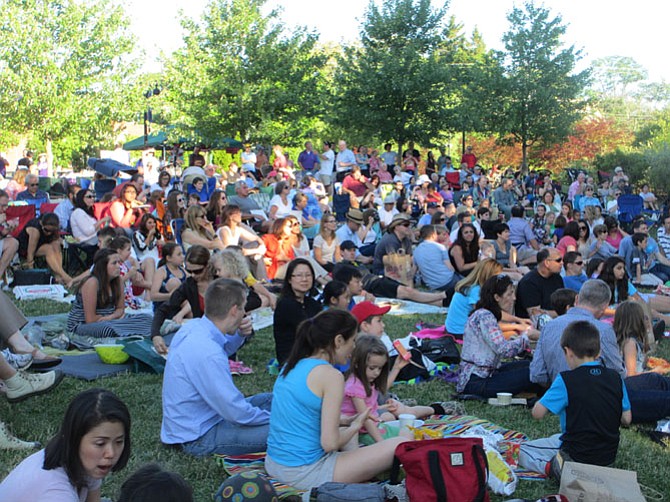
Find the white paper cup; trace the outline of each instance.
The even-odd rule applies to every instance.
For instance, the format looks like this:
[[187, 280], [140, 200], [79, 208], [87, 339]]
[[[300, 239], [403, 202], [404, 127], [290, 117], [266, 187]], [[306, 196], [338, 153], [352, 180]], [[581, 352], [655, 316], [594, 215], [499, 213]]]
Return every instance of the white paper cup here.
[[512, 393], [500, 392], [498, 393], [497, 394], [497, 401], [499, 405], [506, 406], [511, 405], [512, 399]]
[[415, 422], [416, 418], [414, 415], [410, 414], [400, 414], [398, 417], [399, 421], [400, 429], [411, 427], [413, 427]]

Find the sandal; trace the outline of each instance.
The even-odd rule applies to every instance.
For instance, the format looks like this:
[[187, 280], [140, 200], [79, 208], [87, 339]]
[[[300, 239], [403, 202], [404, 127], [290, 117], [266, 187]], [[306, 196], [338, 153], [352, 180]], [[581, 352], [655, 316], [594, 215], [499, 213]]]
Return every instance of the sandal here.
[[38, 348], [35, 348], [32, 352], [33, 360], [32, 364], [32, 368], [39, 370], [51, 368], [58, 365], [62, 362], [62, 359], [58, 357], [46, 355], [42, 358], [37, 358]]

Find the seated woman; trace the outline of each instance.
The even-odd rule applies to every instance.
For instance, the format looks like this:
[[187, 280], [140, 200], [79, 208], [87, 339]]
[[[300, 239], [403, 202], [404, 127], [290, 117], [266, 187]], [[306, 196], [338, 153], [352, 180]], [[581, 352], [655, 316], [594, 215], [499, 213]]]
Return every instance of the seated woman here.
[[186, 254], [185, 270], [189, 275], [172, 293], [169, 299], [156, 309], [151, 326], [151, 336], [154, 347], [159, 354], [167, 354], [167, 347], [164, 342], [161, 329], [165, 320], [170, 319], [177, 324], [181, 324], [185, 318], [201, 318], [204, 314], [204, 294], [212, 279], [212, 270], [209, 265], [210, 257], [209, 251], [202, 246], [195, 245], [190, 248]]
[[604, 281], [609, 286], [612, 293], [612, 298], [610, 307], [605, 312], [605, 316], [614, 316], [618, 304], [630, 299], [642, 303], [648, 302], [652, 310], [653, 318], [659, 320], [664, 320], [666, 325], [670, 325], [670, 316], [664, 314], [670, 312], [670, 298], [662, 295], [648, 294], [640, 294], [629, 279], [626, 269], [624, 259], [617, 254], [608, 258], [605, 262], [603, 269], [598, 278]]
[[[174, 219], [184, 218], [186, 211], [186, 199], [183, 193], [177, 190], [172, 190], [167, 197], [167, 206], [163, 221], [164, 227], [169, 230], [167, 234], [171, 234], [171, 221]], [[170, 240], [175, 240], [177, 236], [169, 235]]]
[[457, 283], [455, 287], [455, 292], [448, 309], [445, 325], [447, 332], [453, 335], [462, 336], [464, 332], [467, 320], [480, 298], [480, 289], [489, 278], [502, 273], [503, 267], [499, 262], [490, 258], [480, 260], [469, 275]]
[[510, 240], [510, 230], [508, 224], [499, 221], [495, 226], [496, 239], [491, 242], [495, 250], [495, 260], [503, 266], [503, 272], [509, 275], [515, 281], [519, 281], [523, 275], [530, 270], [526, 267], [518, 267], [517, 250], [512, 244]]
[[292, 222], [292, 238], [291, 243], [296, 258], [303, 258], [310, 262], [314, 270], [317, 282], [324, 285], [331, 280], [327, 270], [322, 267], [315, 259], [312, 255], [307, 238], [304, 235], [299, 221], [297, 217], [293, 215], [286, 218]]
[[150, 193], [159, 190], [163, 192], [163, 197], [167, 198], [172, 187], [170, 181], [171, 183], [171, 174], [167, 171], [162, 171], [158, 176], [157, 182], [150, 186]]
[[163, 237], [158, 231], [156, 217], [149, 213], [147, 213], [142, 216], [137, 230], [133, 233], [132, 243], [138, 260], [146, 271], [145, 277], [148, 281], [152, 281], [156, 265], [160, 259], [159, 252], [159, 247], [163, 247], [165, 244]]
[[279, 218], [284, 218], [288, 216], [292, 213], [292, 203], [289, 201], [290, 185], [287, 181], [280, 181], [275, 186], [274, 190], [275, 194], [270, 201], [268, 215], [269, 219], [272, 221]]
[[252, 228], [242, 223], [242, 213], [240, 207], [234, 204], [229, 204], [223, 208], [221, 215], [221, 225], [216, 232], [225, 249], [230, 246], [240, 246], [244, 255], [250, 262], [255, 277], [260, 280], [265, 279], [267, 275], [264, 262], [264, 257], [266, 250], [264, 242], [256, 233]]
[[578, 251], [578, 241], [580, 234], [579, 222], [575, 220], [568, 222], [563, 231], [563, 234], [555, 248], [561, 253], [561, 257], [564, 257], [567, 252]]
[[292, 245], [293, 241], [293, 232], [292, 234], [293, 220], [286, 218], [279, 218], [272, 223], [272, 232], [263, 236], [263, 241], [266, 248], [265, 259], [265, 263], [267, 271], [267, 277], [272, 280], [275, 279], [284, 279], [288, 263], [295, 258], [295, 253]]
[[465, 223], [458, 229], [457, 238], [449, 251], [450, 260], [456, 272], [463, 276], [467, 276], [475, 267], [479, 257], [479, 237], [476, 228], [470, 223]]
[[622, 230], [617, 219], [611, 216], [607, 216], [604, 220], [604, 224], [607, 228], [607, 234], [606, 241], [613, 247], [618, 251], [620, 244], [622, 239], [628, 235], [625, 231]]
[[344, 378], [341, 372], [334, 368], [334, 364], [346, 365], [353, 350], [358, 326], [356, 320], [348, 311], [329, 309], [300, 325], [292, 351], [275, 384], [265, 467], [270, 476], [299, 489], [307, 490], [327, 482], [360, 483], [368, 480], [391, 467], [396, 446], [408, 439], [401, 437], [391, 438], [369, 446], [344, 452], [339, 451], [356, 438], [365, 421], [369, 418], [369, 410], [343, 420], [340, 414], [344, 392]]
[[351, 300], [351, 293], [347, 284], [341, 281], [336, 280], [332, 280], [323, 288], [323, 301], [324, 309], [334, 308], [348, 311]]
[[139, 309], [141, 305], [141, 296], [147, 291], [146, 299], [149, 300], [155, 266], [152, 259], [150, 262], [139, 263], [132, 254], [132, 244], [129, 238], [124, 235], [115, 237], [108, 243], [108, 248], [113, 250], [118, 253], [121, 259], [120, 272], [120, 276], [123, 288], [125, 306], [134, 309]]
[[14, 258], [18, 251], [19, 245], [17, 240], [11, 235], [18, 225], [18, 219], [7, 220], [6, 212], [9, 202], [9, 196], [6, 191], [0, 190], [0, 279], [4, 278], [6, 270]]
[[77, 240], [79, 247], [87, 254], [87, 266], [90, 267], [93, 261], [93, 258], [98, 249], [98, 231], [110, 223], [112, 217], [106, 216], [97, 221], [94, 212], [95, 195], [92, 191], [82, 189], [76, 194], [74, 204], [75, 208], [70, 218], [70, 225], [73, 237]]
[[64, 270], [62, 266], [63, 260], [60, 233], [60, 225], [58, 216], [53, 213], [45, 213], [38, 218], [34, 218], [27, 223], [21, 232], [18, 237], [19, 249], [19, 255], [26, 260], [25, 267], [29, 269], [34, 268], [36, 257], [45, 257], [48, 266], [56, 276], [57, 280], [67, 287], [72, 286], [72, 278]]
[[186, 212], [184, 227], [182, 233], [182, 242], [185, 251], [188, 251], [191, 246], [196, 245], [202, 246], [211, 251], [217, 250], [221, 250], [225, 247], [214, 230], [211, 222], [207, 220], [205, 209], [199, 205], [192, 205]]
[[175, 243], [170, 242], [165, 244], [162, 249], [163, 258], [159, 261], [157, 270], [153, 277], [151, 289], [151, 296], [154, 312], [164, 302], [170, 299], [171, 293], [183, 283], [187, 279], [187, 274], [184, 268], [184, 255], [181, 246]]
[[481, 289], [480, 299], [475, 306], [475, 310], [468, 320], [465, 326], [458, 383], [456, 388], [459, 393], [476, 395], [482, 397], [496, 397], [497, 392], [509, 392], [513, 394], [534, 389], [534, 384], [530, 382], [529, 360], [502, 363], [502, 359], [506, 357], [511, 358], [529, 349], [530, 345], [529, 335], [534, 339], [538, 338], [536, 333], [530, 334], [522, 333], [519, 337], [507, 340], [498, 323], [502, 318], [502, 311], [509, 312], [514, 307], [515, 297], [515, 289], [512, 281], [507, 275], [497, 275], [488, 279]]
[[289, 263], [286, 272], [286, 278], [274, 314], [273, 331], [277, 357], [280, 367], [286, 362], [294, 342], [297, 328], [301, 321], [312, 317], [322, 310], [321, 303], [312, 297], [315, 279], [314, 272], [310, 262], [301, 258], [297, 258]]
[[95, 255], [93, 269], [91, 273], [80, 286], [68, 316], [67, 325], [67, 330], [81, 336], [98, 338], [115, 337], [123, 337], [133, 335], [147, 336], [150, 332], [151, 316], [144, 314], [126, 316], [125, 312], [123, 288], [120, 273], [121, 258], [115, 249], [102, 249]]
[[0, 484], [0, 500], [17, 502], [45, 500], [58, 501], [78, 501], [95, 502], [100, 500], [102, 480], [109, 474], [125, 468], [130, 456], [130, 414], [125, 404], [112, 392], [102, 389], [89, 389], [76, 396], [69, 404], [59, 430], [45, 448], [25, 459]]
[[328, 272], [332, 272], [336, 263], [340, 262], [342, 258], [341, 251], [339, 246], [340, 242], [335, 233], [337, 226], [337, 221], [334, 215], [330, 213], [324, 213], [320, 224], [319, 233], [315, 238], [313, 242], [313, 251], [315, 260]]
[[126, 183], [121, 191], [119, 198], [112, 202], [109, 209], [111, 218], [111, 226], [115, 228], [123, 228], [130, 237], [133, 233], [130, 229], [134, 227], [141, 217], [144, 211], [141, 209], [145, 207], [137, 198], [138, 194], [137, 189], [132, 183]]
[[214, 228], [217, 229], [222, 225], [222, 213], [228, 202], [227, 196], [225, 192], [221, 190], [216, 190], [210, 197], [206, 210], [207, 219], [212, 223]]

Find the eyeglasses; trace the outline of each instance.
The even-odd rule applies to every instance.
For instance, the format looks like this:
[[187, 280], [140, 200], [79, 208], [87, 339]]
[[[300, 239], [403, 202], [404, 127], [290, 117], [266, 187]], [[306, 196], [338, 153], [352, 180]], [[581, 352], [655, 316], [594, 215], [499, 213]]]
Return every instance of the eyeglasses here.
[[36, 187], [40, 185], [37, 183], [32, 183], [27, 186], [33, 187]]
[[87, 199], [93, 199], [94, 197], [95, 196], [88, 194], [90, 195], [85, 195], [84, 198]]
[[206, 267], [202, 266], [204, 267], [201, 267], [196, 269], [192, 269], [186, 268], [186, 271], [190, 273], [191, 274], [198, 274], [202, 273], [205, 269]]
[[400, 224], [401, 226], [408, 227], [410, 226], [410, 222], [404, 222]]
[[581, 226], [579, 227], [580, 231], [584, 231], [587, 230], [587, 227], [583, 226]]
[[177, 198], [177, 202], [183, 202], [186, 200], [183, 198]]

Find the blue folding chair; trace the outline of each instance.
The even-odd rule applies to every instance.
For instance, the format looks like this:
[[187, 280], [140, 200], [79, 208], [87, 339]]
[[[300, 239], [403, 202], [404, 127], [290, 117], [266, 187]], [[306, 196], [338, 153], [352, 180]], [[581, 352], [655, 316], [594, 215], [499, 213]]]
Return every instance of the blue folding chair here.
[[175, 218], [170, 221], [170, 227], [175, 240], [183, 249], [182, 236], [181, 234], [183, 229], [184, 223], [184, 218]]
[[620, 223], [629, 227], [637, 216], [643, 214], [644, 204], [642, 197], [634, 194], [623, 194], [617, 199], [618, 215], [618, 219]]

